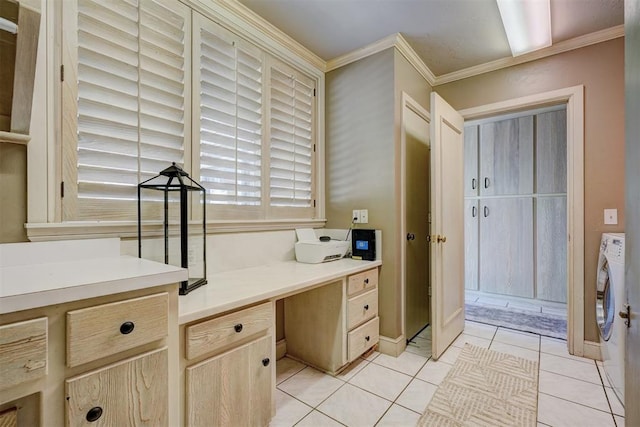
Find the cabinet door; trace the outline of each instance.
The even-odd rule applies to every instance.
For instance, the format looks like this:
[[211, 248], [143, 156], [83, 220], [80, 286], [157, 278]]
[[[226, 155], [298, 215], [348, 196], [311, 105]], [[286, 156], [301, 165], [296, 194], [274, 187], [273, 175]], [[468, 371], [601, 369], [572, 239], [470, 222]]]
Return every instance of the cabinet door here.
[[168, 426], [168, 350], [164, 348], [153, 352], [147, 353], [71, 379], [66, 381], [66, 396], [67, 424], [71, 426], [89, 425], [118, 426], [132, 425], [141, 426]]
[[532, 198], [498, 198], [482, 200], [480, 215], [480, 290], [490, 292], [531, 298], [534, 296], [533, 289], [533, 203]]
[[272, 369], [273, 356], [272, 351], [272, 336], [268, 335], [227, 352], [204, 361], [186, 369], [186, 422], [188, 426], [268, 426], [271, 417]]
[[536, 201], [536, 216], [537, 220], [536, 229], [536, 297], [540, 299], [566, 303], [567, 293], [567, 244], [566, 211], [566, 196], [559, 197], [538, 197]]
[[567, 163], [567, 152], [566, 129], [567, 125], [566, 116], [566, 109], [539, 114], [536, 117], [536, 191], [538, 194], [559, 193], [566, 193]]
[[465, 288], [471, 290], [478, 290], [478, 267], [479, 223], [479, 201], [476, 199], [467, 199], [465, 202]]
[[464, 128], [464, 193], [465, 197], [478, 195], [479, 188], [478, 175], [478, 125], [468, 126]]
[[484, 124], [480, 125], [480, 195], [506, 195], [531, 194], [533, 190], [533, 116], [517, 118]]

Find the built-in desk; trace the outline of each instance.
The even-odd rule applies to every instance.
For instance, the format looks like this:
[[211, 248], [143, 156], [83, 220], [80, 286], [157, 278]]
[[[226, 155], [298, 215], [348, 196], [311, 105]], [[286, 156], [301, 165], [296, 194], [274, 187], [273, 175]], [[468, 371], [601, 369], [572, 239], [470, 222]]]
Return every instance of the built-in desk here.
[[208, 285], [197, 289], [179, 299], [180, 342], [185, 344], [180, 348], [182, 396], [182, 418], [187, 426], [222, 425], [267, 425], [275, 412], [275, 302], [284, 298], [285, 337], [288, 355], [330, 373], [338, 372], [377, 343], [379, 338], [378, 297], [377, 289], [379, 261], [362, 261], [343, 259], [321, 264], [304, 264], [292, 261], [208, 275]]

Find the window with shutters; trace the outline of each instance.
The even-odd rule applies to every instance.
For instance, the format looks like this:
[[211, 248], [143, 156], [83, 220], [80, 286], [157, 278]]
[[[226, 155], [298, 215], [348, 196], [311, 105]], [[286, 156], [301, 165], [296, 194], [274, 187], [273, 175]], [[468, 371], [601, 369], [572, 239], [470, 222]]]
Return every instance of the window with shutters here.
[[272, 216], [297, 217], [312, 217], [314, 208], [314, 162], [315, 142], [313, 125], [314, 111], [315, 82], [285, 64], [275, 61], [270, 69], [270, 85], [269, 133], [270, 137], [269, 158], [269, 203]]
[[63, 87], [63, 166], [64, 196], [62, 200], [63, 220], [136, 220], [137, 184], [176, 162], [207, 189], [207, 219], [212, 220], [251, 220], [312, 219], [316, 216], [315, 189], [315, 90], [316, 80], [307, 76], [181, 3], [171, 0], [76, 0], [63, 3], [63, 21], [76, 24], [63, 27], [65, 50], [69, 55]]
[[173, 162], [188, 167], [185, 154], [189, 152], [187, 127], [189, 107], [186, 103], [189, 67], [185, 53], [190, 44], [189, 8], [169, 0], [111, 1], [79, 0], [75, 2], [65, 2], [65, 18], [77, 19], [77, 27], [70, 26], [74, 34], [66, 34], [67, 47], [75, 47], [76, 61], [69, 61], [63, 99], [65, 155], [63, 170], [65, 193], [63, 200], [63, 220], [136, 219], [137, 183], [152, 176]]

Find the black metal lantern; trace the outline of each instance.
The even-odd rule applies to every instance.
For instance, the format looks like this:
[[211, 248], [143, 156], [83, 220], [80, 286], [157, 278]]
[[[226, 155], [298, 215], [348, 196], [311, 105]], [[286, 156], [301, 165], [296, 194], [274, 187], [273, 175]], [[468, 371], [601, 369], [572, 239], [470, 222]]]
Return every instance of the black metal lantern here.
[[[162, 234], [164, 240], [164, 263], [179, 266], [189, 270], [188, 280], [180, 283], [179, 295], [185, 295], [191, 291], [207, 283], [206, 274], [206, 190], [174, 163], [156, 176], [144, 181], [138, 185], [138, 240], [139, 258], [143, 257], [143, 226], [145, 235], [145, 242], [149, 242], [145, 251], [145, 258], [159, 258], [159, 253], [157, 237]], [[201, 206], [202, 210], [202, 224], [189, 224], [190, 212]], [[158, 233], [157, 228], [148, 225], [161, 220], [163, 225], [163, 233]], [[158, 191], [163, 192], [160, 198]]]

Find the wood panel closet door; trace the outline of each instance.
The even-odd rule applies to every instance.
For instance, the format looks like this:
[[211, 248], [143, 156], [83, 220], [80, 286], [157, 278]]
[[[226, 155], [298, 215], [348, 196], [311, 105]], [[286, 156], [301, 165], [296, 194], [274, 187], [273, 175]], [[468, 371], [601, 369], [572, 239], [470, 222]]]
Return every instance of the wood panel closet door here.
[[479, 184], [481, 196], [531, 194], [533, 190], [533, 116], [517, 118], [484, 124], [480, 125], [480, 167]]
[[478, 290], [478, 273], [479, 241], [479, 201], [476, 199], [466, 199], [465, 204], [465, 289], [472, 290]]
[[533, 200], [530, 196], [521, 198], [504, 198], [486, 199], [481, 201], [480, 216], [480, 266], [479, 270], [480, 290], [488, 292], [531, 298], [534, 296], [533, 287]]
[[536, 191], [538, 194], [561, 193], [566, 193], [567, 173], [567, 149], [566, 130], [567, 126], [566, 113], [565, 109], [557, 111], [553, 111], [536, 115]]
[[479, 148], [478, 139], [478, 125], [468, 126], [464, 128], [464, 196], [466, 197], [478, 195], [479, 188], [478, 173], [478, 152]]
[[537, 299], [566, 303], [567, 299], [567, 248], [566, 195], [556, 197], [538, 197], [536, 201], [536, 292]]

